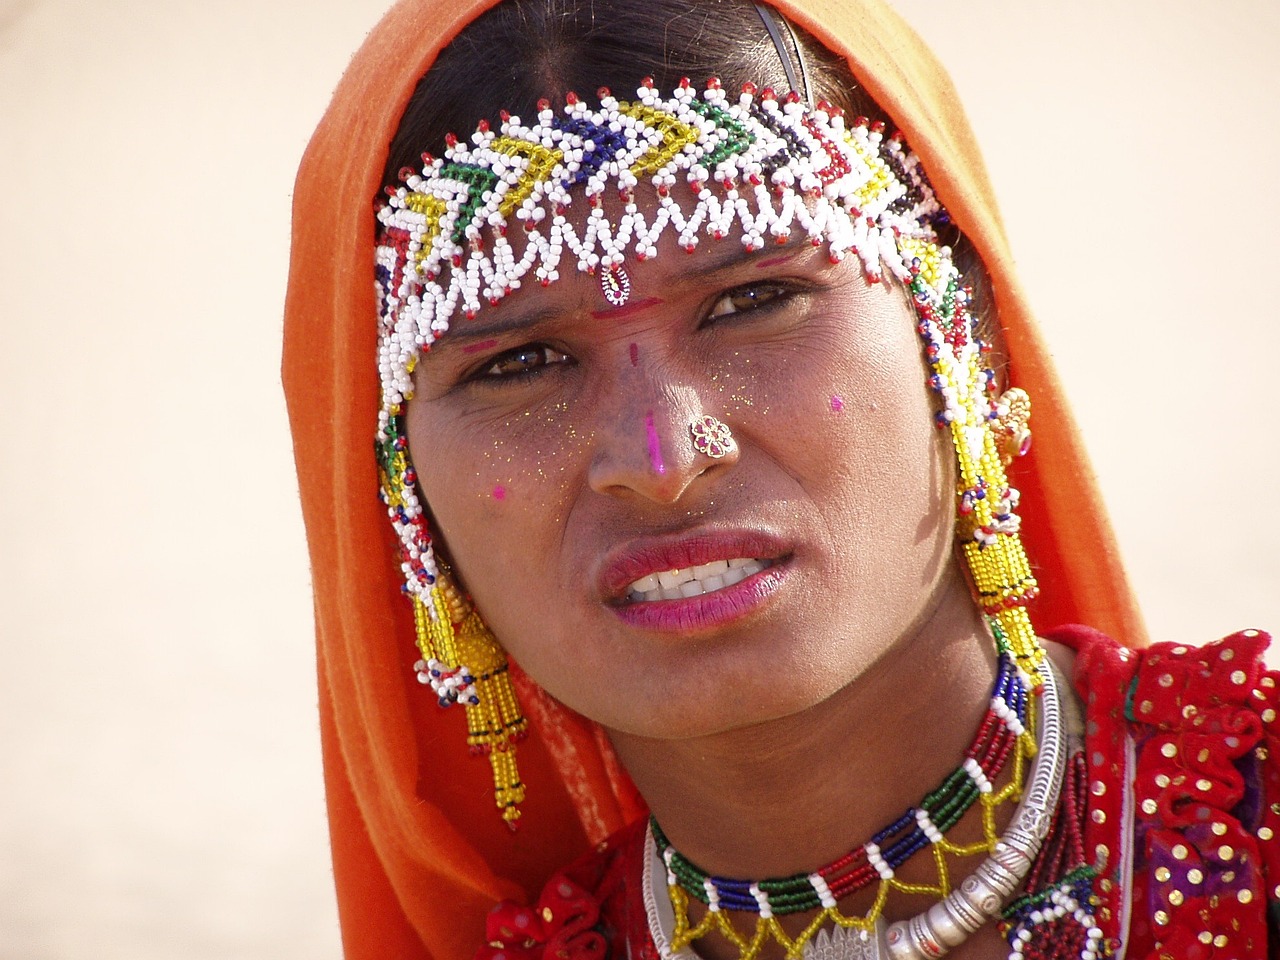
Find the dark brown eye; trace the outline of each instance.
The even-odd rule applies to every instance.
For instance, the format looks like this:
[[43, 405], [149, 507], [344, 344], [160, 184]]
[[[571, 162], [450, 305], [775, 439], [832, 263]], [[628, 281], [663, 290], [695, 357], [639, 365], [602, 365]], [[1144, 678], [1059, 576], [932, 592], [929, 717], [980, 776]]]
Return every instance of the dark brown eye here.
[[765, 305], [784, 295], [787, 291], [779, 284], [754, 284], [729, 290], [714, 303], [709, 314], [712, 318], [750, 311]]
[[545, 344], [529, 344], [501, 354], [480, 374], [481, 378], [496, 379], [512, 377], [537, 371], [549, 366], [567, 362], [570, 358], [565, 354]]

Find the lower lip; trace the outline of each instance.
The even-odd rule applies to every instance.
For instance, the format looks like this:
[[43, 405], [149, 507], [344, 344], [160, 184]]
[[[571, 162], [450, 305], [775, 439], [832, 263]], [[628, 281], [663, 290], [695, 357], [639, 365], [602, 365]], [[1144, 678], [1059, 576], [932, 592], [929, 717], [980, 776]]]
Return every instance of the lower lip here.
[[628, 625], [644, 629], [673, 632], [687, 632], [716, 628], [754, 613], [777, 593], [786, 577], [787, 567], [785, 561], [775, 561], [773, 565], [721, 590], [686, 598], [640, 602], [631, 601], [612, 608], [613, 612]]

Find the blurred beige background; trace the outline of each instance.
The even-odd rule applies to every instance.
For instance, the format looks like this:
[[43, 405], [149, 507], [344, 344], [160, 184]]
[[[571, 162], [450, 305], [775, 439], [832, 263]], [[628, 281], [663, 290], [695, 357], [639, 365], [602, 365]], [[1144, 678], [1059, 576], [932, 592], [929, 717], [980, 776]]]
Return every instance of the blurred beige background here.
[[[316, 743], [308, 579], [277, 372], [292, 169], [342, 67], [386, 0], [0, 0], [0, 755], [0, 960], [338, 957]], [[1204, 641], [1245, 625], [1280, 627], [1275, 274], [1280, 255], [1280, 115], [1273, 103], [1280, 49], [1280, 6], [1266, 0], [1211, 4], [1158, 0], [1050, 2], [897, 0], [952, 70], [984, 145], [1026, 281], [1058, 353], [1155, 638]]]

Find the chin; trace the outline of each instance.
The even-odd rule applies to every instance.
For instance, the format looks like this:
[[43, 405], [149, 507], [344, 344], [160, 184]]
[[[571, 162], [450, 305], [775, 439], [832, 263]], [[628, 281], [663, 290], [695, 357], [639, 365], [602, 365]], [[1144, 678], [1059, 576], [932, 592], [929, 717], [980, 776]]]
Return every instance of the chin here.
[[764, 668], [749, 675], [717, 680], [709, 679], [700, 684], [668, 686], [661, 694], [649, 689], [626, 695], [621, 710], [617, 696], [593, 712], [584, 712], [607, 729], [632, 736], [658, 740], [688, 740], [729, 734], [802, 715], [827, 701], [845, 685], [828, 674], [813, 671], [810, 675], [789, 674], [782, 683], [776, 671]]

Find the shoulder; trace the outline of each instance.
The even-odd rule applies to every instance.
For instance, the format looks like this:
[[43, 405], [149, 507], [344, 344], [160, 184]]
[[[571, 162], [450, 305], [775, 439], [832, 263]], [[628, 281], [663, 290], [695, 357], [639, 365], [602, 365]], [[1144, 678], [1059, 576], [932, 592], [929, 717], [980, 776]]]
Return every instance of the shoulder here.
[[1206, 732], [1218, 726], [1201, 713], [1235, 709], [1256, 714], [1263, 723], [1274, 720], [1276, 677], [1267, 667], [1263, 656], [1271, 638], [1265, 631], [1247, 629], [1202, 646], [1158, 642], [1142, 649], [1129, 649], [1094, 629], [1072, 625], [1051, 632], [1046, 639], [1075, 655], [1071, 670], [1075, 685], [1091, 709], [1102, 701], [1117, 718], [1162, 729], [1193, 728]]
[[1192, 956], [1198, 944], [1215, 943], [1250, 956], [1262, 956], [1275, 930], [1268, 931], [1267, 905], [1280, 899], [1280, 733], [1277, 723], [1277, 674], [1268, 670], [1262, 657], [1270, 638], [1261, 631], [1245, 630], [1204, 646], [1158, 643], [1140, 650], [1128, 650], [1098, 632], [1073, 626], [1050, 636], [1075, 651], [1074, 680], [1087, 716], [1086, 751], [1090, 785], [1085, 839], [1116, 887], [1129, 887], [1131, 910], [1127, 941], [1146, 949], [1154, 945], [1173, 956]]

